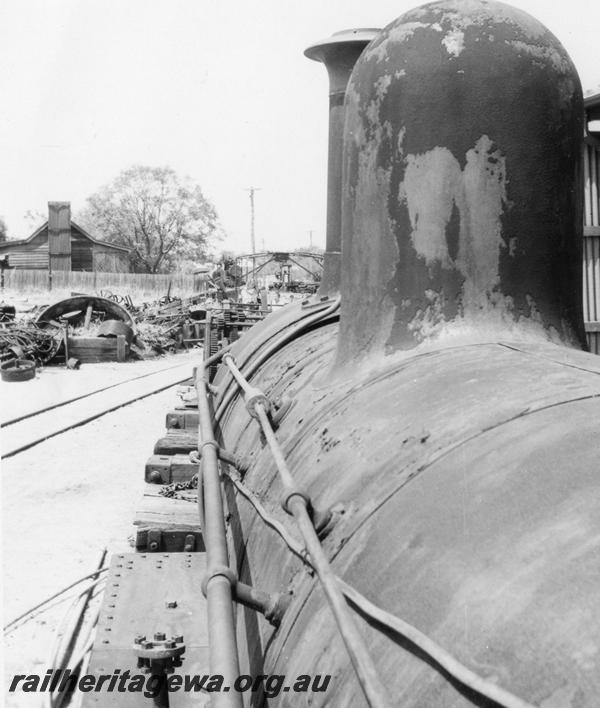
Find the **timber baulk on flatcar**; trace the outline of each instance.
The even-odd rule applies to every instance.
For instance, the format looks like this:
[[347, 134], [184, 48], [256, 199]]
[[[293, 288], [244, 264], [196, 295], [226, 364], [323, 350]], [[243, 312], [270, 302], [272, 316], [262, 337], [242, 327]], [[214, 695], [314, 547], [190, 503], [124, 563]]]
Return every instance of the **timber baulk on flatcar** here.
[[[384, 29], [344, 32], [308, 49], [307, 54], [326, 63], [331, 78], [328, 235], [326, 269], [319, 295], [267, 317], [224, 353], [215, 380], [208, 383], [203, 366], [197, 373], [201, 513], [208, 565], [203, 587], [208, 603], [209, 670], [233, 686], [236, 674], [332, 675], [327, 691], [314, 693], [214, 692], [214, 706], [268, 703], [283, 706], [597, 706], [600, 689], [600, 622], [596, 610], [600, 573], [600, 479], [597, 469], [600, 360], [586, 352], [581, 306], [582, 162], [583, 102], [577, 73], [559, 41], [531, 16], [498, 2], [446, 0], [411, 10]], [[196, 666], [193, 647], [186, 647], [187, 664]]]

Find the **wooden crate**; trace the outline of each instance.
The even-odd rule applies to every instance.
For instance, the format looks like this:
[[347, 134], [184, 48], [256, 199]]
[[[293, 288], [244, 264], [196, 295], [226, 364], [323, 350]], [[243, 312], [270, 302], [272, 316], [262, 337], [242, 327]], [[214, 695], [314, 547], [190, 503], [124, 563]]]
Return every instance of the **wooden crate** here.
[[119, 335], [115, 337], [68, 337], [68, 353], [70, 358], [77, 358], [83, 363], [91, 363], [111, 361], [116, 361], [121, 362], [126, 361], [129, 353], [129, 346], [124, 335]]

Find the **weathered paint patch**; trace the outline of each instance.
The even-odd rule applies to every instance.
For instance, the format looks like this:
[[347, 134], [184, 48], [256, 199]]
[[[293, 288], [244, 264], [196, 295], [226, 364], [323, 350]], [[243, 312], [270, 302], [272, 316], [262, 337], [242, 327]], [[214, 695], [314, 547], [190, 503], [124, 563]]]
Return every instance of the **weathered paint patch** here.
[[384, 74], [376, 81], [374, 86], [375, 90], [375, 94], [367, 109], [367, 118], [371, 125], [376, 126], [379, 121], [379, 113], [381, 104], [385, 97], [392, 80], [392, 76], [389, 74]]
[[399, 198], [407, 204], [412, 229], [411, 240], [416, 251], [430, 265], [437, 261], [447, 268], [452, 267], [449, 256], [446, 240], [446, 227], [450, 219], [453, 205], [462, 190], [462, 173], [459, 163], [447, 148], [437, 147], [422, 155], [408, 155], [406, 159], [407, 164], [404, 181], [400, 185]]
[[384, 38], [368, 46], [362, 56], [367, 60], [373, 60], [377, 62], [385, 61], [389, 61], [388, 42], [403, 42], [413, 36], [416, 30], [420, 29], [429, 28], [430, 23], [416, 22], [409, 22], [393, 26]]
[[553, 46], [549, 46], [545, 43], [541, 45], [526, 42], [518, 40], [515, 40], [508, 43], [519, 51], [528, 55], [541, 66], [550, 64], [559, 72], [567, 74], [570, 70], [570, 63], [565, 55], [559, 52], [557, 48]]
[[[411, 238], [414, 248], [430, 267], [437, 261], [445, 268], [457, 267], [465, 278], [463, 307], [483, 306], [485, 298], [499, 283], [498, 266], [499, 250], [503, 245], [501, 219], [506, 203], [506, 169], [504, 157], [485, 134], [466, 155], [466, 165], [463, 172], [459, 162], [447, 148], [437, 147], [422, 155], [407, 155], [405, 177], [400, 186], [399, 199], [407, 204], [412, 229]], [[457, 258], [451, 259], [446, 231], [452, 215], [453, 207], [457, 207], [460, 217], [460, 227]]]
[[[468, 0], [459, 2], [436, 2], [408, 13], [389, 26], [360, 59], [352, 78], [357, 96], [354, 106], [359, 115], [346, 134], [348, 175], [344, 196], [343, 241], [370, 240], [371, 246], [361, 246], [361, 257], [383, 261], [379, 268], [361, 265], [354, 245], [342, 289], [353, 305], [341, 309], [356, 318], [356, 327], [342, 323], [339, 350], [341, 363], [363, 355], [372, 341], [371, 354], [376, 352], [374, 322], [390, 322], [386, 306], [394, 309], [393, 324], [381, 355], [392, 355], [396, 350], [451, 345], [457, 342], [504, 338], [558, 340], [574, 345], [582, 341], [582, 327], [574, 323], [580, 310], [575, 271], [576, 249], [566, 241], [576, 231], [572, 185], [577, 164], [571, 144], [577, 128], [578, 81], [569, 58], [554, 37], [534, 18], [495, 3]], [[383, 216], [385, 228], [373, 228], [369, 204]], [[382, 179], [387, 191], [380, 199], [372, 192], [373, 181]], [[527, 47], [543, 48], [534, 61]], [[390, 271], [389, 258], [395, 256], [395, 271], [383, 281]], [[367, 281], [367, 275], [381, 279], [377, 285]], [[368, 151], [370, 159], [363, 161], [362, 150]], [[537, 169], [542, 154], [546, 167]], [[381, 239], [393, 238], [393, 246]]]
[[464, 32], [460, 29], [454, 29], [442, 39], [442, 43], [445, 47], [447, 52], [452, 56], [457, 57], [461, 54], [465, 47], [464, 40]]
[[[505, 158], [488, 136], [483, 135], [466, 154], [465, 169], [461, 170], [459, 162], [447, 148], [438, 147], [421, 155], [407, 155], [404, 179], [399, 188], [399, 199], [406, 204], [412, 229], [410, 236], [414, 249], [430, 269], [437, 264], [446, 269], [457, 269], [464, 278], [461, 294], [459, 328], [451, 332], [444, 316], [446, 302], [443, 291], [426, 290], [423, 305], [417, 310], [407, 326], [419, 342], [432, 337], [444, 338], [467, 334], [470, 328], [475, 332], [479, 327], [481, 335], [497, 336], [498, 331], [519, 331], [524, 338], [541, 335], [552, 341], [560, 341], [562, 333], [551, 327], [545, 329], [543, 318], [532, 295], [526, 295], [528, 312], [521, 313], [516, 327], [513, 297], [510, 292], [503, 292], [499, 269], [500, 254], [506, 251], [513, 258], [518, 246], [517, 236], [505, 241], [502, 234], [502, 216], [510, 206], [506, 193], [507, 180]], [[458, 242], [453, 241], [457, 226], [452, 223], [458, 213]]]
[[444, 314], [446, 303], [443, 292], [439, 293], [429, 289], [425, 291], [425, 297], [430, 304], [424, 309], [418, 309], [414, 317], [407, 325], [407, 329], [414, 334], [417, 339], [422, 340], [428, 339], [435, 335], [445, 320]]
[[385, 74], [377, 79], [374, 86], [377, 98], [381, 100], [385, 97], [387, 91], [392, 81], [391, 75]]
[[496, 149], [488, 136], [483, 135], [472, 149], [467, 152], [467, 161], [463, 175], [464, 202], [458, 204], [461, 217], [459, 253], [456, 263], [460, 271], [465, 277], [463, 304], [464, 309], [474, 306], [485, 308], [487, 297], [499, 283], [498, 263], [501, 246], [505, 245], [503, 240], [501, 219], [506, 203], [506, 168], [504, 156]]
[[506, 23], [513, 25], [517, 30], [532, 39], [536, 39], [548, 33], [546, 28], [537, 20], [527, 13], [504, 3], [483, 3], [479, 0], [449, 0], [433, 5], [427, 5], [407, 13], [407, 18], [420, 18], [429, 16], [434, 13], [439, 16], [442, 23], [451, 23], [456, 27], [464, 29], [470, 26], [482, 26], [486, 24], [492, 19], [495, 24]]
[[[352, 343], [360, 350], [366, 351], [372, 347], [380, 348], [389, 335], [393, 322], [394, 309], [383, 286], [393, 275], [395, 263], [398, 257], [395, 241], [392, 237], [386, 203], [390, 194], [390, 170], [380, 167], [378, 150], [381, 143], [390, 137], [391, 129], [389, 123], [380, 121], [379, 109], [387, 88], [385, 79], [380, 85], [380, 89], [365, 111], [366, 125], [360, 118], [360, 97], [350, 82], [347, 90], [346, 101], [348, 121], [346, 127], [355, 145], [359, 146], [357, 170], [356, 205], [351, 214], [352, 228], [352, 243], [344, 241], [342, 257], [346, 270], [356, 268], [359, 274], [356, 280], [364, 284], [362, 290], [356, 291], [342, 302], [342, 311], [349, 311], [359, 318], [359, 324], [351, 330]], [[378, 304], [379, 318], [373, 318], [358, 307], [363, 300]], [[384, 258], [374, 258], [372, 250], [377, 242], [383, 245]], [[366, 316], [362, 320], [361, 313]]]

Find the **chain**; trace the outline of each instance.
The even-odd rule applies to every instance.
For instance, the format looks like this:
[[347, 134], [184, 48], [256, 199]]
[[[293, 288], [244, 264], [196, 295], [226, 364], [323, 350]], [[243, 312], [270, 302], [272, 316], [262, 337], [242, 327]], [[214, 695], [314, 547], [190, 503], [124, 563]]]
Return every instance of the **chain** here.
[[175, 482], [165, 485], [159, 490], [159, 494], [165, 497], [187, 501], [195, 503], [197, 502], [197, 496], [191, 497], [179, 494], [179, 492], [193, 489], [197, 489], [198, 476], [196, 473], [190, 480], [183, 482]]

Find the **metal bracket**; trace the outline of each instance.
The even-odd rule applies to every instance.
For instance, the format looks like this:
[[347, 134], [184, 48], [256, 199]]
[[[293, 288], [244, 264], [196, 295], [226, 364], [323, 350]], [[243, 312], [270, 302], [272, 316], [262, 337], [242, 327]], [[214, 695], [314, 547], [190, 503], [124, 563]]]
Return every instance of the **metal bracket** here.
[[273, 627], [279, 626], [287, 609], [289, 606], [292, 598], [291, 593], [268, 593], [257, 589], [242, 582], [237, 581], [233, 587], [234, 599], [241, 604], [261, 613]]
[[151, 552], [158, 552], [161, 548], [162, 534], [161, 530], [157, 529], [149, 529], [147, 533], [147, 550]]
[[270, 416], [270, 420], [274, 429], [278, 429], [283, 419], [295, 403], [295, 401], [289, 397], [285, 396], [273, 401], [273, 408]]
[[[234, 454], [221, 447], [215, 446], [217, 449], [217, 453], [219, 460], [231, 466], [239, 472], [242, 477], [245, 475], [249, 468], [249, 463], [246, 457]], [[197, 464], [200, 462], [202, 455], [201, 451], [194, 450], [189, 453], [189, 458], [192, 463]]]

